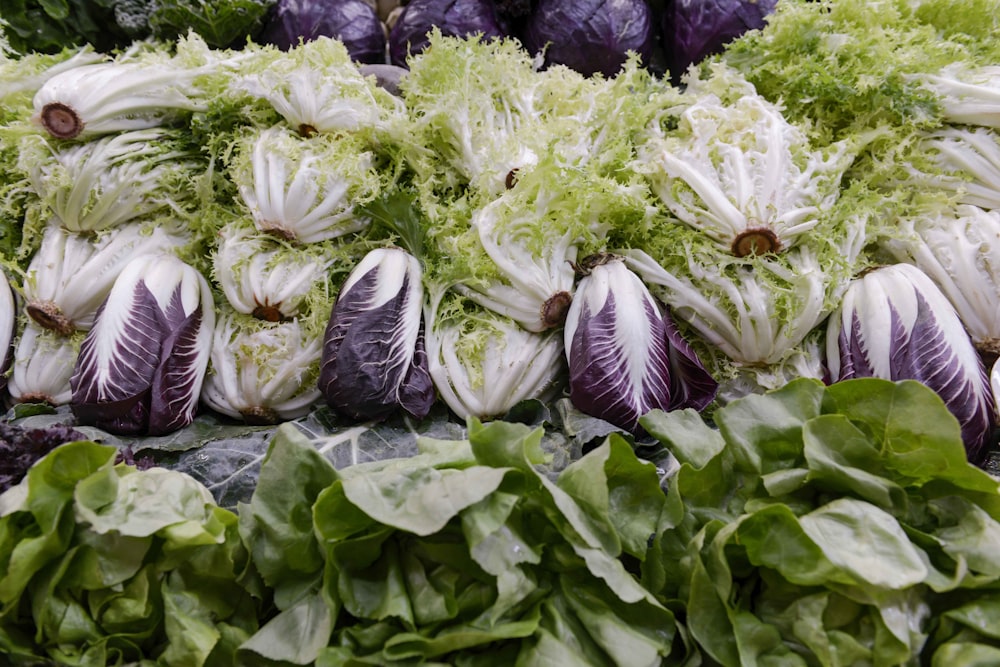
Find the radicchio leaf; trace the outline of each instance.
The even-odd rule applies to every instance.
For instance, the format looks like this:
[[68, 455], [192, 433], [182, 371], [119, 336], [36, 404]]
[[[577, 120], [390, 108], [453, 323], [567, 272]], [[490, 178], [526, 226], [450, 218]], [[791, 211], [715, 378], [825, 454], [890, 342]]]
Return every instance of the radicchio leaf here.
[[418, 418], [426, 417], [435, 399], [434, 387], [427, 368], [422, 317], [423, 290], [419, 262], [401, 249], [383, 248], [371, 251], [348, 277], [334, 306], [324, 337], [319, 386], [329, 406], [354, 419], [384, 419], [400, 408]]
[[837, 381], [860, 377], [876, 377], [895, 381], [907, 379], [919, 381], [937, 392], [959, 423], [969, 459], [974, 462], [980, 462], [996, 424], [996, 414], [987, 371], [954, 308], [933, 281], [917, 267], [905, 263], [878, 268], [855, 280], [846, 290], [840, 311], [830, 318], [827, 336], [828, 363], [832, 379]]
[[641, 416], [654, 409], [670, 410], [690, 407], [700, 411], [714, 399], [718, 386], [683, 337], [669, 314], [652, 296], [637, 275], [627, 268], [621, 257], [604, 256], [581, 280], [567, 318], [565, 340], [570, 377], [570, 399], [578, 409], [634, 432]]
[[70, 383], [72, 391], [71, 407], [79, 421], [120, 435], [162, 435], [187, 425], [193, 420], [207, 364], [214, 317], [214, 308], [207, 283], [195, 270], [171, 255], [145, 255], [135, 259], [127, 265], [98, 312], [94, 326], [84, 339]]

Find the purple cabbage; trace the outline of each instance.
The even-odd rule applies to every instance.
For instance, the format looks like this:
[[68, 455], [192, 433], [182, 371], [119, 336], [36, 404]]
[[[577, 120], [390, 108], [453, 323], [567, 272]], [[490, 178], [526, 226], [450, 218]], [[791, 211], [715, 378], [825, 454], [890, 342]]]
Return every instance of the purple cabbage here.
[[267, 20], [257, 39], [258, 43], [275, 45], [282, 50], [288, 50], [303, 41], [310, 41], [319, 37], [328, 37], [340, 39], [355, 62], [368, 64], [384, 64], [386, 60], [386, 37], [384, 28], [375, 9], [364, 0], [279, 0], [272, 8]]
[[588, 76], [597, 73], [610, 77], [618, 73], [631, 51], [637, 53], [646, 64], [651, 57], [656, 35], [655, 21], [647, 0], [541, 0], [526, 20], [521, 36], [525, 48], [534, 55], [544, 50], [546, 65], [562, 64]]
[[907, 264], [897, 264], [876, 269], [853, 281], [845, 292], [841, 306], [829, 321], [827, 335], [827, 361], [831, 378], [836, 381], [860, 377], [876, 377], [893, 381], [913, 380], [923, 383], [938, 394], [958, 421], [970, 461], [980, 463], [996, 425], [996, 413], [987, 371], [956, 311], [935, 283], [917, 267]]
[[207, 281], [194, 269], [172, 255], [143, 255], [129, 262], [118, 278], [98, 312], [94, 325], [83, 340], [70, 383], [72, 393], [71, 408], [80, 423], [93, 425], [118, 435], [163, 435], [187, 426], [193, 421], [208, 363], [215, 318], [214, 304]]
[[319, 388], [328, 405], [339, 413], [358, 420], [383, 420], [400, 409], [421, 419], [428, 414], [436, 398], [433, 382], [429, 373], [424, 341], [422, 272], [418, 260], [399, 248], [379, 248], [368, 253], [347, 278], [336, 301], [324, 336], [320, 368]]
[[722, 51], [725, 45], [748, 31], [764, 27], [767, 16], [774, 11], [777, 0], [666, 0], [660, 19], [660, 26], [667, 71], [676, 83], [689, 66], [698, 63], [708, 56]]
[[406, 6], [389, 34], [389, 58], [391, 64], [407, 68], [407, 58], [422, 52], [429, 45], [429, 33], [436, 28], [445, 36], [463, 37], [480, 34], [483, 38], [497, 38], [506, 36], [507, 32], [500, 24], [492, 0], [411, 0]]
[[570, 400], [579, 410], [633, 432], [639, 432], [638, 419], [653, 409], [671, 410], [686, 408], [702, 410], [714, 399], [718, 386], [682, 335], [669, 313], [650, 293], [639, 277], [626, 266], [622, 258], [610, 255], [601, 255], [584, 261], [586, 274], [580, 281], [567, 317], [564, 334], [569, 370]]

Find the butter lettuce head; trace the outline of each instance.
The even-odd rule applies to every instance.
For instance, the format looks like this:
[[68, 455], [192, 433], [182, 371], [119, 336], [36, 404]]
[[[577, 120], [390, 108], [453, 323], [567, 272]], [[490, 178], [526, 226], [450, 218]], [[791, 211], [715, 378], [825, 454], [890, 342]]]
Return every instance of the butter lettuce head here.
[[162, 468], [143, 470], [116, 462], [117, 448], [83, 440], [61, 445], [34, 465], [21, 483], [0, 496], [0, 553], [4, 573], [0, 581], [0, 648], [13, 660], [26, 663], [48, 660], [60, 664], [120, 664], [152, 658], [165, 665], [205, 665], [232, 655], [236, 645], [256, 629], [258, 612], [248, 591], [236, 581], [246, 564], [246, 553], [239, 539], [236, 515], [217, 506], [210, 493], [190, 476]]

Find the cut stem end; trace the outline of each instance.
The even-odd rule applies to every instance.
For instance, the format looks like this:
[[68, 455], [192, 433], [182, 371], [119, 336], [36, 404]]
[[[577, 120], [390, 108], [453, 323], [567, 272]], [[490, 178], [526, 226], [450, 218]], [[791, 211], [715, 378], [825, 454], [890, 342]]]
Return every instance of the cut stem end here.
[[752, 228], [742, 232], [732, 241], [731, 250], [733, 255], [740, 258], [755, 255], [775, 254], [781, 250], [781, 243], [774, 231], [768, 228]]
[[55, 332], [63, 336], [70, 336], [75, 332], [76, 328], [73, 322], [66, 316], [58, 305], [50, 301], [43, 301], [29, 303], [25, 309], [28, 315], [38, 324], [44, 328]]
[[75, 110], [63, 103], [53, 102], [45, 105], [40, 113], [40, 120], [42, 125], [49, 134], [58, 139], [71, 139], [80, 135], [84, 128], [84, 123]]

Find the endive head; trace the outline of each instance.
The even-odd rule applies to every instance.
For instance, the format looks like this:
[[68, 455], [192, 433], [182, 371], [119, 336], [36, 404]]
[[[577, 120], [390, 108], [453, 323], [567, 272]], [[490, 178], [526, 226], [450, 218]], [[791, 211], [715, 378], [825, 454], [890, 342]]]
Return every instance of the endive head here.
[[308, 310], [311, 304], [328, 307], [332, 299], [328, 283], [328, 272], [335, 259], [324, 244], [314, 244], [297, 247], [273, 235], [261, 232], [251, 225], [236, 222], [227, 225], [218, 233], [219, 243], [213, 254], [213, 277], [228, 301], [236, 311], [273, 322], [290, 320]]
[[171, 253], [187, 241], [158, 227], [130, 224], [93, 235], [69, 232], [53, 220], [45, 227], [41, 243], [28, 266], [22, 286], [27, 314], [39, 325], [63, 335], [69, 335], [78, 330], [89, 330], [93, 325], [97, 310], [107, 297], [119, 275], [134, 257], [150, 253]]
[[654, 409], [672, 410], [686, 408], [703, 409], [714, 399], [718, 386], [680, 332], [671, 315], [652, 295], [636, 274], [627, 267], [623, 257], [605, 254], [585, 259], [582, 263], [585, 274], [577, 285], [575, 297], [568, 313], [564, 333], [564, 343], [569, 369], [570, 399], [578, 409], [635, 432], [640, 417]]
[[985, 367], [955, 309], [934, 282], [921, 269], [909, 264], [893, 264], [872, 270], [852, 282], [845, 292], [841, 307], [830, 317], [827, 332], [827, 363], [833, 381], [862, 377], [876, 377], [891, 380], [915, 379], [936, 391], [958, 421], [970, 460], [977, 461], [984, 453], [997, 421], [996, 406]]
[[296, 319], [285, 322], [269, 322], [223, 308], [212, 338], [210, 367], [202, 393], [202, 400], [206, 406], [222, 414], [254, 424], [270, 424], [305, 416], [320, 397], [317, 381], [322, 344], [321, 332], [315, 332]]

